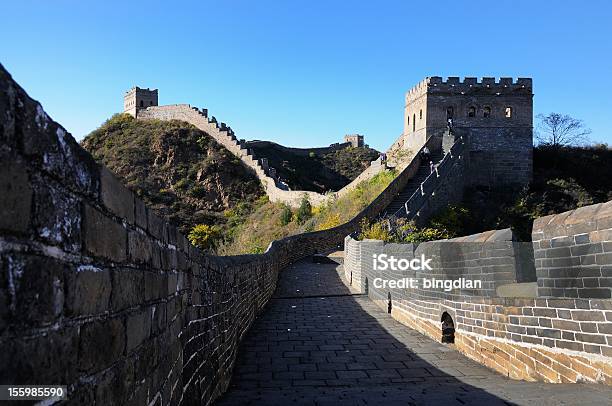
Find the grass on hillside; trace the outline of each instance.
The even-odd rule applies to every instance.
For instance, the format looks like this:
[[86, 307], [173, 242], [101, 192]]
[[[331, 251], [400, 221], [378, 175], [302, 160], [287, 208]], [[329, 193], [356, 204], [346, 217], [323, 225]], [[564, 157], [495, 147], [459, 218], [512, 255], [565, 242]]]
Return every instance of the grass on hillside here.
[[231, 234], [219, 248], [218, 253], [222, 255], [231, 255], [249, 253], [263, 253], [272, 241], [292, 235], [310, 231], [329, 229], [349, 221], [369, 204], [389, 185], [396, 175], [396, 171], [386, 171], [380, 173], [368, 180], [361, 182], [352, 190], [342, 197], [319, 206], [312, 208], [304, 200], [300, 209], [292, 209], [281, 203], [273, 203], [261, 198], [253, 211], [243, 222], [236, 225]]
[[225, 211], [246, 214], [250, 212], [249, 208], [264, 192], [257, 178], [247, 170], [237, 157], [206, 134], [188, 123], [179, 121], [137, 120], [126, 114], [116, 114], [88, 136], [80, 143], [97, 161], [105, 165], [152, 208], [178, 226], [186, 234], [196, 225], [207, 225], [209, 231], [216, 234], [230, 232], [233, 218], [224, 216]]

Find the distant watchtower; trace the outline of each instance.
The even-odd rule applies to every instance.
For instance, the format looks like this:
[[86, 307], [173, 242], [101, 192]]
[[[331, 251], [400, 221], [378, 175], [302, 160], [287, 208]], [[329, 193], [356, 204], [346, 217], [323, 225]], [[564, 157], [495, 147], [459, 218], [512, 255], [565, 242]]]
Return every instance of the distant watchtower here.
[[487, 185], [492, 186], [511, 183], [526, 184], [531, 180], [532, 163], [533, 128], [532, 78], [519, 78], [515, 81], [511, 78], [502, 78], [484, 77], [479, 81], [474, 77], [465, 77], [462, 82], [459, 77], [449, 77], [444, 81], [442, 77], [434, 76], [426, 78], [406, 93], [405, 101], [404, 128], [400, 144], [403, 148], [415, 151], [420, 149], [430, 137], [442, 137], [448, 130], [448, 119], [452, 120], [453, 133], [455, 137], [463, 136], [468, 143], [469, 172], [467, 182], [473, 185]]
[[348, 134], [344, 136], [344, 142], [347, 143], [351, 143], [352, 148], [353, 147], [364, 147], [364, 137], [363, 135], [355, 134]]
[[138, 110], [151, 106], [158, 106], [158, 89], [142, 89], [138, 87], [133, 87], [124, 94], [124, 112], [136, 117]]

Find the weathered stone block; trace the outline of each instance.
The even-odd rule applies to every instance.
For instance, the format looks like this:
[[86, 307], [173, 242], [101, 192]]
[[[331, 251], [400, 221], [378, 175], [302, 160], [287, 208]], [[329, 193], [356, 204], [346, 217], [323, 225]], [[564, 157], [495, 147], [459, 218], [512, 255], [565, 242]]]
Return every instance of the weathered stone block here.
[[50, 330], [46, 334], [28, 338], [22, 337], [4, 341], [0, 353], [0, 366], [0, 381], [6, 384], [27, 384], [34, 379], [44, 382], [74, 382], [79, 372], [77, 368], [77, 361], [78, 333], [77, 328], [65, 328], [58, 330]]
[[137, 313], [127, 316], [126, 325], [127, 347], [128, 353], [137, 347], [146, 339], [150, 336], [151, 328], [151, 310], [148, 308]]
[[123, 321], [119, 318], [113, 318], [104, 320], [97, 320], [87, 323], [81, 327], [78, 348], [78, 364], [80, 370], [90, 372], [98, 371], [104, 369], [120, 359], [125, 349], [125, 329]]
[[10, 278], [14, 291], [15, 300], [12, 317], [14, 323], [24, 325], [36, 325], [52, 323], [56, 318], [60, 316], [63, 310], [65, 294], [63, 281], [66, 265], [54, 259], [36, 256], [11, 255], [5, 258], [6, 275]]
[[148, 229], [151, 234], [157, 239], [163, 242], [167, 239], [165, 235], [165, 226], [164, 221], [151, 210], [147, 210], [148, 214]]
[[140, 227], [144, 230], [148, 230], [148, 217], [147, 212], [148, 210], [145, 205], [143, 201], [139, 198], [135, 197], [134, 201], [135, 209], [135, 221], [136, 225]]
[[165, 303], [161, 303], [152, 307], [152, 324], [151, 328], [152, 334], [158, 334], [166, 329], [166, 307], [167, 307]]
[[137, 231], [130, 231], [128, 234], [128, 251], [130, 260], [131, 260], [137, 263], [151, 263], [152, 259], [153, 252], [152, 245], [150, 238], [146, 235]]
[[109, 270], [99, 268], [89, 265], [80, 265], [66, 275], [66, 305], [69, 316], [97, 315], [106, 312], [109, 308], [109, 302], [111, 294], [111, 278]]
[[64, 249], [71, 252], [78, 252], [81, 248], [81, 215], [80, 200], [75, 197], [70, 195], [57, 187], [45, 184], [43, 180], [37, 180], [34, 196], [34, 208], [32, 220], [37, 236], [47, 243], [53, 245], [59, 245]]
[[129, 358], [105, 372], [97, 383], [95, 389], [95, 394], [96, 404], [107, 405], [119, 405], [128, 404], [127, 400], [130, 396], [135, 383], [134, 374], [134, 360]]
[[125, 261], [127, 248], [127, 233], [124, 227], [120, 224], [116, 223], [88, 204], [84, 204], [83, 211], [83, 220], [82, 229], [85, 250], [91, 255], [104, 257], [113, 261], [118, 262]]
[[177, 270], [177, 252], [175, 249], [167, 248], [161, 248], [161, 261], [162, 269], [167, 270]]
[[100, 167], [101, 199], [103, 203], [111, 212], [120, 217], [127, 220], [130, 224], [134, 224], [134, 197], [131, 191], [124, 186], [106, 167]]
[[30, 215], [32, 200], [32, 189], [29, 181], [27, 169], [23, 164], [15, 162], [8, 162], [3, 159], [0, 165], [0, 229], [12, 232], [25, 233], [30, 222]]
[[112, 285], [111, 308], [113, 311], [117, 311], [132, 307], [141, 304], [144, 300], [144, 295], [145, 291], [144, 284], [144, 278], [143, 271], [138, 269], [113, 269], [112, 274]]
[[144, 274], [145, 300], [154, 300], [166, 297], [167, 295], [167, 274], [159, 272], [153, 272], [145, 271]]

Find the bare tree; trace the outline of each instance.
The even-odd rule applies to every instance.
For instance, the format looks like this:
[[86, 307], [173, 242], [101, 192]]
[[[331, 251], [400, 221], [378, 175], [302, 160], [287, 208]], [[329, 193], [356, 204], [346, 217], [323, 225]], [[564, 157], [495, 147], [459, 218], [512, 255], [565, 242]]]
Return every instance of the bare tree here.
[[540, 114], [537, 116], [539, 123], [536, 133], [536, 140], [540, 144], [558, 147], [572, 145], [582, 145], [589, 142], [590, 129], [586, 128], [582, 120], [576, 119], [568, 115], [551, 112], [547, 115]]

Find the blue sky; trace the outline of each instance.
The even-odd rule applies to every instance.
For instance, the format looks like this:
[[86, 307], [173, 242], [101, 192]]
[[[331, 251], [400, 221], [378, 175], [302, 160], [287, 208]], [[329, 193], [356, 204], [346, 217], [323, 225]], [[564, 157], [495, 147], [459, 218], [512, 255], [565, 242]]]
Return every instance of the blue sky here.
[[612, 3], [607, 1], [469, 1], [410, 2], [406, 1], [215, 1], [173, 2], [107, 1], [103, 2], [14, 0], [1, 6], [3, 21], [0, 27], [0, 61], [33, 98], [40, 100], [47, 112], [79, 140], [122, 107], [123, 92], [134, 85], [160, 88], [160, 104], [187, 103], [207, 109], [220, 120], [230, 124], [239, 138], [271, 140], [294, 146], [317, 146], [339, 141], [345, 133], [365, 133], [367, 143], [379, 149], [387, 148], [402, 131], [404, 92], [426, 76], [533, 76], [535, 113], [562, 112], [584, 120], [593, 131], [592, 140], [611, 143], [612, 91]]

